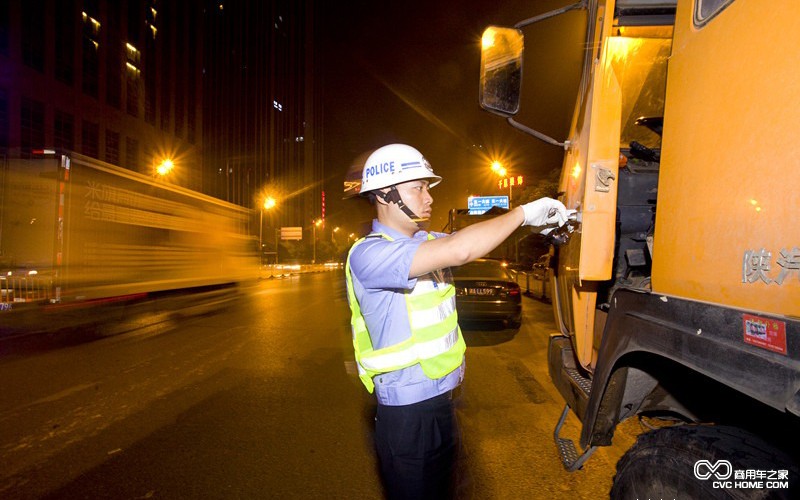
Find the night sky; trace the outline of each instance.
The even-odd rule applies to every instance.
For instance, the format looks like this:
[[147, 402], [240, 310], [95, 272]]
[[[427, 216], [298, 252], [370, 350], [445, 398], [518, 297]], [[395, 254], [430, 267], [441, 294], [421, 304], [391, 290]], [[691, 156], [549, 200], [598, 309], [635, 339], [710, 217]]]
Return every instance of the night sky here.
[[[489, 156], [503, 156], [514, 175], [525, 174], [526, 184], [560, 166], [564, 150], [545, 144], [512, 128], [503, 118], [483, 111], [478, 104], [479, 46], [482, 30], [490, 24], [510, 26], [521, 20], [571, 2], [563, 0], [457, 2], [408, 0], [379, 2], [359, 1], [323, 2], [316, 13], [321, 29], [317, 44], [324, 61], [323, 85], [325, 106], [324, 128], [327, 220], [352, 231], [357, 223], [372, 218], [371, 207], [361, 200], [341, 201], [342, 183], [348, 168], [364, 153], [391, 142], [404, 142], [420, 149], [444, 181], [432, 191], [434, 199], [433, 231], [446, 225], [449, 208], [466, 208], [467, 195], [502, 195], [508, 192], [497, 188], [497, 179], [489, 168]], [[582, 34], [564, 20], [526, 30], [526, 62], [523, 79], [525, 90], [537, 90], [536, 106], [524, 106], [517, 120], [562, 140], [566, 137], [576, 97]], [[536, 60], [535, 47], [542, 54], [543, 60]]]

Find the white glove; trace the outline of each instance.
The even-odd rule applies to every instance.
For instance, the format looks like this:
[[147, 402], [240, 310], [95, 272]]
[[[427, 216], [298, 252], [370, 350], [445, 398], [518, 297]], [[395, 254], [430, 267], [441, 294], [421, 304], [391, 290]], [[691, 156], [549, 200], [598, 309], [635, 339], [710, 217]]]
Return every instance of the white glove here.
[[524, 213], [524, 221], [522, 225], [533, 226], [544, 226], [554, 224], [561, 226], [566, 223], [569, 214], [564, 204], [557, 200], [545, 197], [523, 205], [522, 206]]

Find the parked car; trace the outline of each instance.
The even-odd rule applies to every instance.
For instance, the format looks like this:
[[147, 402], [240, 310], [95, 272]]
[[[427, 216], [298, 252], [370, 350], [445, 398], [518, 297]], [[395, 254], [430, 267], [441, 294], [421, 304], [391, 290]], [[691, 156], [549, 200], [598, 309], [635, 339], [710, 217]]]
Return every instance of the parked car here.
[[510, 328], [516, 329], [521, 326], [522, 318], [521, 293], [520, 287], [513, 279], [501, 261], [486, 259], [480, 259], [452, 269], [456, 293], [456, 303], [459, 319], [467, 321], [501, 321]]
[[549, 277], [550, 259], [550, 254], [546, 254], [539, 257], [532, 267], [532, 274], [534, 279], [542, 281], [547, 281]]

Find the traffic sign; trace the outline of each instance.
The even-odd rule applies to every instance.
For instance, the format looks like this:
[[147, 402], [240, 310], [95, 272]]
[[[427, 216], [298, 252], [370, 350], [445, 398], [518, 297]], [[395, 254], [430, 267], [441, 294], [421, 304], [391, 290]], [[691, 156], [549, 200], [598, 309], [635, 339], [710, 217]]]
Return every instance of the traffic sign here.
[[280, 227], [280, 234], [281, 240], [302, 240], [302, 227]]
[[509, 200], [508, 196], [472, 196], [468, 198], [468, 209], [470, 215], [479, 215], [484, 213], [494, 206], [507, 209], [509, 208]]

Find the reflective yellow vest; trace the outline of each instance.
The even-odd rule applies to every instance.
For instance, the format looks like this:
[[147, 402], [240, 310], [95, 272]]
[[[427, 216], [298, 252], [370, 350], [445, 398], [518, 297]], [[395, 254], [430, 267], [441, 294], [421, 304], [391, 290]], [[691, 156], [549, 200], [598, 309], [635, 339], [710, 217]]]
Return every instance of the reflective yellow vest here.
[[[453, 371], [461, 365], [466, 347], [457, 320], [455, 297], [455, 287], [451, 284], [434, 287], [419, 286], [426, 280], [419, 280], [414, 289], [404, 292], [411, 334], [405, 341], [379, 349], [374, 349], [369, 333], [354, 291], [350, 266], [350, 256], [355, 247], [369, 237], [381, 237], [390, 241], [394, 239], [383, 233], [373, 233], [356, 242], [351, 249], [346, 264], [346, 279], [349, 303], [351, 311], [351, 324], [356, 362], [360, 378], [371, 394], [374, 389], [373, 377], [378, 374], [397, 370], [418, 364], [429, 378], [438, 379]], [[428, 239], [435, 239], [429, 233]]]

